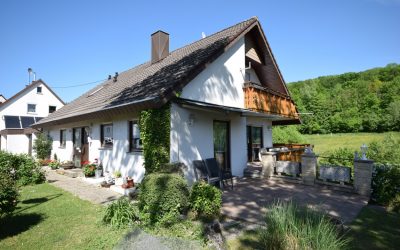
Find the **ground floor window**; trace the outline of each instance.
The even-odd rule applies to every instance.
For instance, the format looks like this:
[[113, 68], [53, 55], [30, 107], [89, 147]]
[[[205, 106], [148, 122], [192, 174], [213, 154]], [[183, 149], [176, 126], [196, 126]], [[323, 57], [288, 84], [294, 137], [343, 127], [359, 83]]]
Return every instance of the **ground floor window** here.
[[221, 169], [225, 170], [229, 170], [230, 168], [230, 142], [229, 138], [230, 130], [229, 122], [225, 121], [214, 121], [213, 126], [214, 157], [215, 157], [218, 164]]
[[140, 151], [143, 149], [142, 145], [142, 141], [140, 137], [140, 131], [138, 121], [129, 121], [129, 151], [131, 152], [136, 151]]
[[60, 147], [65, 148], [66, 144], [66, 130], [64, 129], [65, 130], [60, 130]]
[[102, 147], [112, 147], [113, 145], [113, 124], [104, 124], [102, 125], [101, 126], [101, 143]]
[[248, 161], [252, 162], [253, 161], [259, 161], [259, 154], [260, 150], [263, 146], [263, 131], [262, 127], [251, 126], [247, 126], [247, 139], [248, 157]]

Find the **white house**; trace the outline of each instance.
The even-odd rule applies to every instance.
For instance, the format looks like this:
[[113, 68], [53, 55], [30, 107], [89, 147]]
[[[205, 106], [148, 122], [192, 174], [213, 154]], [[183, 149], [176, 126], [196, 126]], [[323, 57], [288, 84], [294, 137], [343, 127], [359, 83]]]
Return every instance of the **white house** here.
[[49, 88], [45, 82], [39, 79], [39, 80], [32, 82], [19, 92], [10, 98], [0, 103], [0, 133], [1, 137], [0, 142], [0, 149], [6, 151], [14, 153], [21, 153], [32, 154], [32, 146], [33, 140], [36, 138], [35, 133], [38, 131], [30, 128], [31, 125], [64, 106], [64, 102]]
[[247, 163], [258, 159], [258, 150], [263, 147], [272, 146], [272, 126], [284, 124], [296, 124], [300, 122], [296, 108], [290, 96], [260, 24], [257, 18], [251, 18], [169, 53], [169, 35], [161, 30], [151, 35], [152, 47], [152, 56], [150, 61], [112, 77], [33, 126], [42, 128], [54, 138], [53, 150], [61, 160], [74, 160], [78, 166], [82, 158], [92, 161], [97, 158], [102, 162], [106, 170], [111, 171], [120, 170], [124, 176], [133, 176], [137, 183], [144, 176], [143, 157], [140, 145], [140, 135], [137, 123], [140, 110], [161, 107], [167, 103], [171, 103], [170, 144], [170, 162], [183, 162], [187, 167], [186, 175], [191, 181], [194, 177], [193, 160], [216, 157], [222, 167], [231, 171], [233, 175], [242, 176]]

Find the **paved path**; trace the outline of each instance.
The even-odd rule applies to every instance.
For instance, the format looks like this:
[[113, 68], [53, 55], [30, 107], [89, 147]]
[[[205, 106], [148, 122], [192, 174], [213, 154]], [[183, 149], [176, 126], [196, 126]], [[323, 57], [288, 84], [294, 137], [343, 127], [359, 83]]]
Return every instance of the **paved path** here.
[[106, 204], [123, 196], [106, 188], [98, 187], [92, 184], [87, 183], [82, 180], [78, 178], [73, 178], [61, 175], [52, 170], [46, 170], [46, 176], [47, 180], [50, 184], [60, 188], [73, 194], [84, 200], [87, 200], [93, 203], [100, 204]]
[[298, 204], [316, 208], [325, 212], [337, 218], [340, 218], [344, 223], [348, 223], [355, 219], [360, 211], [368, 202], [368, 198], [352, 193], [336, 191], [324, 188], [320, 186], [309, 186], [273, 179], [269, 180], [265, 179], [256, 179], [244, 178], [235, 183], [234, 190], [226, 189], [223, 194], [223, 202], [222, 213], [229, 217], [241, 219], [249, 222], [263, 224], [263, 218], [266, 211], [266, 207], [277, 199], [287, 201], [292, 200]]

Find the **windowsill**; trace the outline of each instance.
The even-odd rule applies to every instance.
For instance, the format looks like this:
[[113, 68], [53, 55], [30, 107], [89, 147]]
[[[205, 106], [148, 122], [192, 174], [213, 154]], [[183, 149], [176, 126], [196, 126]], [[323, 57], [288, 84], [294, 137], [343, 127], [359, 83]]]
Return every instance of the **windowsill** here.
[[143, 153], [143, 149], [136, 149], [138, 150], [133, 150], [125, 152], [128, 154], [142, 154]]
[[27, 114], [36, 115], [38, 114], [35, 112], [27, 112]]
[[44, 94], [41, 92], [37, 92], [37, 94], [42, 95]]
[[65, 149], [67, 147], [65, 146], [60, 146], [57, 148], [61, 149]]
[[107, 147], [101, 147], [97, 149], [99, 150], [111, 150], [114, 148], [111, 146], [105, 146]]

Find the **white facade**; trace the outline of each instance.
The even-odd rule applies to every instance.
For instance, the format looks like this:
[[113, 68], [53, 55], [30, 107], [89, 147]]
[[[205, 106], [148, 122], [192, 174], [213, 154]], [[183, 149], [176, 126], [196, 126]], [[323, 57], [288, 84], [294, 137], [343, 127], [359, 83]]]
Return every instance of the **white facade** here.
[[[143, 165], [143, 153], [139, 151], [129, 152], [129, 137], [128, 133], [129, 129], [129, 121], [137, 120], [137, 115], [128, 115], [123, 117], [116, 117], [115, 119], [106, 121], [92, 120], [86, 121], [82, 123], [67, 124], [64, 126], [53, 127], [49, 130], [45, 129], [53, 139], [52, 156], [53, 159], [55, 153], [60, 161], [73, 161], [74, 157], [73, 132], [73, 128], [78, 128], [87, 127], [89, 131], [88, 136], [89, 156], [88, 161], [93, 162], [97, 159], [102, 163], [104, 171], [108, 171], [109, 173], [113, 173], [118, 170], [120, 171], [123, 177], [131, 176], [135, 182], [141, 182], [145, 172]], [[113, 146], [109, 148], [105, 147], [101, 147], [101, 124], [113, 124]], [[60, 147], [60, 130], [66, 130], [66, 147]]]
[[[49, 116], [49, 107], [51, 106], [58, 110], [60, 108], [65, 104], [49, 90], [46, 84], [45, 84], [40, 80], [29, 85], [23, 90], [0, 105], [0, 131], [2, 132], [0, 145], [0, 149], [6, 151], [14, 153], [29, 153], [29, 149], [33, 145], [29, 144], [36, 138], [34, 134], [24, 132], [24, 129], [14, 130], [12, 134], [7, 130], [5, 122], [5, 116], [43, 117]], [[34, 105], [35, 110], [28, 110], [28, 105]], [[30, 141], [30, 136], [32, 137]]]

